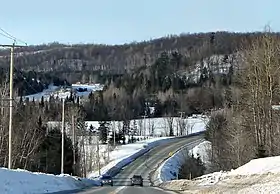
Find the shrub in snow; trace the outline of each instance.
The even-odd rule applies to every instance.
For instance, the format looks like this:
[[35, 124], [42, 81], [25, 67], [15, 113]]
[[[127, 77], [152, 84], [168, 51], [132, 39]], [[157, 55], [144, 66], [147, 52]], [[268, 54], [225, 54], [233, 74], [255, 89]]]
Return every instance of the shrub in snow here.
[[190, 157], [188, 154], [185, 158], [185, 160], [181, 167], [180, 166], [178, 178], [181, 179], [192, 179], [203, 175], [206, 169], [206, 168], [199, 155], [197, 156], [199, 157], [194, 157], [193, 153]]

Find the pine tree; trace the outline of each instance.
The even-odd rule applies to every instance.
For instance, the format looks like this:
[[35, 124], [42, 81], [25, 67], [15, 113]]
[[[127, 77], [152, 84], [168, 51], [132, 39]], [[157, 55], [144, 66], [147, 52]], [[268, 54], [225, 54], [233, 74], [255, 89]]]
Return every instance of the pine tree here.
[[100, 121], [99, 124], [100, 125], [98, 129], [99, 133], [99, 140], [103, 142], [101, 143], [106, 143], [107, 141], [108, 134], [109, 130], [109, 123], [106, 121]]
[[[59, 129], [55, 129], [50, 131], [43, 141], [39, 148], [37, 153], [39, 160], [39, 171], [54, 174], [60, 174], [61, 170], [61, 133]], [[65, 139], [64, 150], [65, 155], [64, 168], [64, 173], [69, 174], [73, 173], [73, 148], [71, 139], [64, 135]]]

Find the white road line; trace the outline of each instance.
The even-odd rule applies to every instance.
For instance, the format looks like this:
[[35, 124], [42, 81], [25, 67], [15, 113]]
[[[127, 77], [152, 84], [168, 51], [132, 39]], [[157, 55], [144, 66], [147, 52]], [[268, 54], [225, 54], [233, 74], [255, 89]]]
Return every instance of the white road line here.
[[116, 194], [120, 192], [121, 191], [126, 188], [126, 186], [123, 186], [119, 187], [115, 190], [109, 193], [110, 194]]

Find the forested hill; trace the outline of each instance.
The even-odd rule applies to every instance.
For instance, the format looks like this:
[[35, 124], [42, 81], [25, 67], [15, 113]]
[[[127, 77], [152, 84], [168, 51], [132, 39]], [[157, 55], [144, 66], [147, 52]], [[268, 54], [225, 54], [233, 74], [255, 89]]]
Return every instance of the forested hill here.
[[[20, 48], [16, 50], [16, 67], [25, 71], [35, 71], [54, 72], [65, 78], [70, 82], [81, 81], [81, 79], [87, 80], [91, 73], [94, 71], [100, 70], [106, 73], [115, 74], [122, 74], [125, 72], [129, 72], [136, 67], [153, 64], [163, 51], [177, 51], [188, 59], [188, 63], [193, 63], [201, 59], [214, 54], [229, 54], [240, 49], [242, 44], [254, 37], [260, 35], [260, 33], [239, 33], [217, 32], [214, 33], [183, 34], [178, 36], [170, 36], [143, 42], [120, 45], [103, 45], [93, 44], [71, 45], [66, 45], [55, 43], [45, 45], [31, 46], [24, 48]], [[9, 50], [2, 50], [0, 53], [0, 66], [8, 66], [9, 62]], [[212, 42], [214, 44], [208, 44]]]

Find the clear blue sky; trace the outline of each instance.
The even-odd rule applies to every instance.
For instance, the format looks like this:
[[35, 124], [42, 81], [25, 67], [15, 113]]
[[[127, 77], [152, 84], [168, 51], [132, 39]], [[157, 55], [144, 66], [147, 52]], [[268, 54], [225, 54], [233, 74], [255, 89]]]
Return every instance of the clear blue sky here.
[[[0, 21], [0, 27], [17, 37], [25, 41], [29, 44], [39, 44], [57, 41], [64, 43], [96, 43], [117, 44], [128, 43], [134, 41], [148, 40], [152, 38], [161, 37], [169, 34], [173, 34], [216, 31], [220, 30], [245, 32], [248, 31], [261, 31], [265, 25], [269, 23], [275, 32], [280, 30], [280, 0], [16, 0], [10, 1], [6, 0], [1, 2]], [[11, 41], [0, 36], [0, 43], [11, 43]]]

